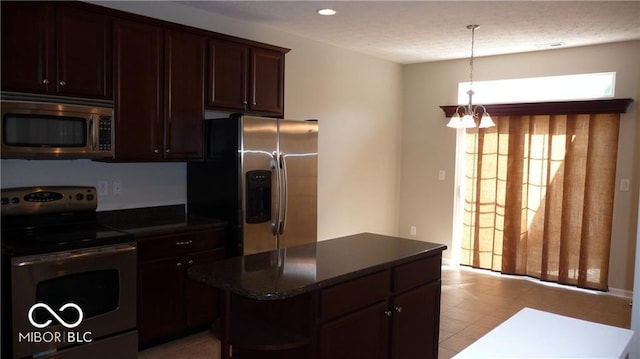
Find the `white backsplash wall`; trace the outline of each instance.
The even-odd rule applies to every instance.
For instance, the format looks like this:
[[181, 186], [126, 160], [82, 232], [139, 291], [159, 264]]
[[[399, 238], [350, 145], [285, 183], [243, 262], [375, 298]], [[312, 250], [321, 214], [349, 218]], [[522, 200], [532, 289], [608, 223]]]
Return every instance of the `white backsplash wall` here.
[[[74, 185], [98, 187], [98, 181], [105, 181], [107, 185], [107, 195], [98, 195], [98, 211], [102, 211], [179, 204], [186, 204], [186, 163], [105, 163], [86, 160], [6, 160], [0, 160], [1, 177], [0, 188], [54, 185]], [[121, 185], [121, 192], [118, 196], [113, 194], [114, 183], [119, 181]]]

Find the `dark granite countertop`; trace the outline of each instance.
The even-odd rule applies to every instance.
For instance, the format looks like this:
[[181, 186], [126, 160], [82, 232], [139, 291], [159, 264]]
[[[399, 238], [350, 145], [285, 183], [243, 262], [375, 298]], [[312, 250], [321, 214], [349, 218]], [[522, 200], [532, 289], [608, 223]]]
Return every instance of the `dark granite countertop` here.
[[186, 215], [184, 205], [170, 205], [164, 206], [98, 212], [97, 214], [99, 223], [104, 226], [139, 236], [152, 235], [167, 233], [222, 227], [226, 226], [226, 222], [222, 220], [198, 217], [191, 217]]
[[446, 250], [446, 245], [368, 233], [363, 233], [340, 238], [228, 259], [216, 262], [191, 266], [188, 272], [191, 279], [249, 298], [264, 300], [283, 299], [324, 287], [406, 262], [436, 254]]

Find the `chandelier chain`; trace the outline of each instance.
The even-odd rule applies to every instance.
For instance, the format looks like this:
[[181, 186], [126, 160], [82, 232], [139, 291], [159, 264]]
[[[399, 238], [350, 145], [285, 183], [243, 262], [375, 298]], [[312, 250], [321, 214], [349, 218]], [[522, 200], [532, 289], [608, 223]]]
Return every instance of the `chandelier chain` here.
[[[486, 109], [483, 105], [479, 105], [473, 106], [473, 101], [472, 99], [474, 94], [473, 87], [473, 71], [474, 59], [475, 37], [475, 30], [480, 26], [476, 24], [467, 25], [467, 29], [471, 30], [472, 34], [471, 43], [471, 54], [469, 62], [470, 67], [469, 78], [470, 78], [468, 94], [468, 104], [465, 106], [461, 105], [457, 108], [455, 113], [447, 125], [448, 127], [457, 128], [470, 128], [475, 127], [484, 128], [496, 126], [492, 120]], [[480, 123], [476, 125], [476, 122], [480, 116], [481, 115]]]

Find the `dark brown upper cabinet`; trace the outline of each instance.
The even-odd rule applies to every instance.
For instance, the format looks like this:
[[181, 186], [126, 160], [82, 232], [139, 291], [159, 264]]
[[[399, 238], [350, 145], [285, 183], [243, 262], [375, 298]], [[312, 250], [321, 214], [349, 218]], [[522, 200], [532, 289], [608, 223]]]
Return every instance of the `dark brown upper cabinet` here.
[[111, 25], [109, 17], [98, 12], [88, 10], [83, 6], [77, 6], [66, 4], [38, 2], [3, 2], [1, 4], [1, 32], [2, 90], [74, 97], [82, 97], [108, 100], [112, 98], [111, 76]]
[[209, 69], [208, 95], [207, 106], [216, 109], [281, 116], [284, 112], [284, 57], [287, 49], [269, 49], [221, 39], [209, 39]]
[[164, 159], [203, 159], [204, 95], [206, 39], [201, 36], [178, 30], [166, 30], [165, 35], [165, 100], [164, 143]]
[[116, 139], [115, 148], [115, 160], [157, 160], [160, 156], [159, 150], [163, 145], [163, 138], [164, 66], [163, 60], [164, 36], [163, 28], [143, 23], [116, 19], [113, 28], [114, 50], [114, 103]]
[[206, 41], [204, 37], [187, 32], [162, 28], [153, 24], [117, 19], [114, 23], [114, 71], [116, 131], [116, 142], [115, 161], [157, 161], [202, 159], [202, 132], [204, 113], [204, 65]]

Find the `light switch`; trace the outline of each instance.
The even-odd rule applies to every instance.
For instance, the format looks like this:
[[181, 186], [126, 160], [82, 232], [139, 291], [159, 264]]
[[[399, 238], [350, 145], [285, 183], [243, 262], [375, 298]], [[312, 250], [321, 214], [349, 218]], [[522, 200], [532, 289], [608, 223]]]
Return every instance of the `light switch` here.
[[625, 192], [630, 190], [630, 180], [628, 179], [621, 179], [620, 184], [620, 191], [621, 191]]

